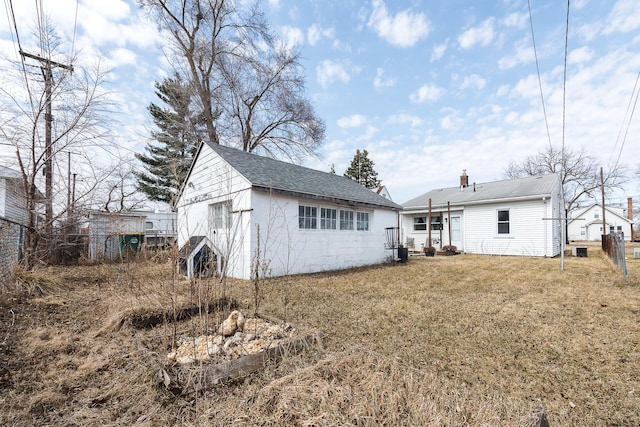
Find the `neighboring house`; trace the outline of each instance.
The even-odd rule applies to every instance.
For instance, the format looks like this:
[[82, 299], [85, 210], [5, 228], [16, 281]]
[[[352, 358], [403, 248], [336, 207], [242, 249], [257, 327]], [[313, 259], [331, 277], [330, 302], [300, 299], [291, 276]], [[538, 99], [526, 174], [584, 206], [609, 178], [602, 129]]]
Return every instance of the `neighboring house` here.
[[[552, 257], [559, 254], [563, 245], [563, 201], [559, 174], [553, 174], [469, 185], [468, 176], [463, 171], [459, 186], [432, 190], [402, 204], [401, 234], [404, 242], [413, 242], [417, 250], [427, 245], [429, 223], [432, 237], [439, 242], [432, 245], [438, 249], [450, 244], [467, 253], [501, 255], [543, 256]], [[427, 218], [431, 199], [431, 221]]]
[[218, 269], [231, 277], [249, 279], [258, 271], [261, 275], [274, 276], [335, 270], [384, 262], [391, 254], [385, 247], [387, 228], [397, 227], [400, 206], [346, 177], [318, 171], [212, 143], [203, 143], [199, 148], [186, 181], [181, 190], [178, 206], [178, 240], [180, 248], [194, 236], [204, 236], [211, 242], [218, 264]]
[[[568, 240], [601, 241], [603, 232], [602, 223], [602, 205], [597, 203], [575, 212], [572, 217], [568, 222]], [[605, 219], [607, 226], [607, 234], [618, 232], [623, 232], [625, 240], [630, 241], [632, 237], [633, 220], [629, 219], [627, 213], [623, 208], [605, 207]]]
[[26, 198], [23, 190], [21, 173], [14, 170], [0, 166], [0, 281], [6, 280], [12, 277], [13, 270], [16, 265], [20, 261], [25, 229], [27, 222]]
[[382, 185], [373, 191], [376, 191], [376, 193], [382, 196], [391, 201], [392, 201], [392, 199], [389, 192], [387, 187], [383, 185]]

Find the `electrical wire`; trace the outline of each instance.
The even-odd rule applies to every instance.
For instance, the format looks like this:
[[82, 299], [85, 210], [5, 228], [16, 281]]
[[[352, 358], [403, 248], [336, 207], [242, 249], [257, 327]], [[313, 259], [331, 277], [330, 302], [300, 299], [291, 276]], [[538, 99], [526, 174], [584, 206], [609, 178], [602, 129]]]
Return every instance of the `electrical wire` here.
[[74, 22], [73, 34], [72, 41], [72, 45], [70, 59], [72, 61], [75, 55], [75, 40], [76, 38], [77, 26], [78, 10], [79, 0], [76, 0], [76, 6]]
[[570, 0], [567, 0], [566, 28], [565, 35], [564, 65], [563, 84], [563, 110], [562, 115], [563, 119], [562, 124], [562, 163], [564, 163], [565, 141], [566, 117], [566, 84], [568, 49], [569, 18], [570, 4]]
[[[618, 133], [614, 147], [611, 154], [609, 158], [609, 163], [611, 162], [611, 158], [617, 147], [624, 128], [625, 123], [629, 120], [629, 124], [631, 119], [632, 118], [628, 118], [628, 117], [635, 94], [638, 87], [638, 83], [640, 79], [640, 72], [639, 72], [636, 79], [632, 92], [625, 114]], [[620, 153], [618, 156], [618, 161], [616, 161], [616, 166], [617, 166], [622, 150], [622, 146], [620, 149]], [[637, 94], [636, 96], [636, 103], [637, 101]], [[627, 129], [628, 132], [628, 126]]]
[[532, 38], [535, 60], [540, 92], [541, 99], [543, 112], [548, 139], [550, 148], [551, 146], [551, 140], [546, 109], [542, 86], [541, 77], [538, 58], [537, 54], [537, 50], [534, 32], [534, 28], [532, 16], [530, 0], [528, 0], [528, 4], [529, 18]]
[[[616, 170], [619, 163], [620, 159], [628, 133], [635, 110], [638, 100], [638, 96], [640, 95], [640, 91], [635, 91], [635, 85], [634, 87], [635, 95], [635, 100], [629, 118], [627, 122], [627, 127], [621, 144], [619, 153], [613, 170]], [[632, 100], [633, 98], [633, 93], [632, 95]], [[640, 78], [640, 74], [639, 72], [639, 76]], [[637, 81], [636, 79], [636, 83], [637, 85]]]

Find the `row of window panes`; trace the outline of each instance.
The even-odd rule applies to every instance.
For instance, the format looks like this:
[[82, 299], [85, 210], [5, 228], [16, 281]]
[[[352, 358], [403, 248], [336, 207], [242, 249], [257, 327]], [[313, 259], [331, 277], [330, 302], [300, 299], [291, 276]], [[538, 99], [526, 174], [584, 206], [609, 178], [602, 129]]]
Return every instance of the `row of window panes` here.
[[[413, 225], [414, 231], [427, 231], [427, 217], [414, 217], [414, 223]], [[431, 230], [442, 230], [441, 216], [437, 216], [435, 217], [431, 217]]]
[[[584, 226], [583, 225], [580, 229], [581, 236], [582, 235], [586, 235], [586, 227]], [[622, 226], [617, 226], [617, 230], [618, 232], [622, 232]], [[614, 226], [610, 226], [610, 233], [612, 233], [616, 230], [614, 230]], [[602, 227], [600, 227], [600, 231], [602, 231]]]
[[[320, 208], [320, 229], [325, 230], [350, 230], [369, 231], [369, 212], [356, 212], [348, 210], [341, 210], [330, 208]], [[318, 208], [316, 207], [299, 205], [299, 229], [317, 229], [318, 225], [317, 220]]]
[[[510, 234], [510, 221], [509, 210], [498, 210], [497, 212], [498, 218], [497, 222], [498, 230], [498, 234]], [[427, 231], [427, 217], [413, 217], [414, 221], [413, 226], [414, 231]], [[441, 216], [437, 216], [435, 217], [431, 217], [431, 230], [442, 230]]]

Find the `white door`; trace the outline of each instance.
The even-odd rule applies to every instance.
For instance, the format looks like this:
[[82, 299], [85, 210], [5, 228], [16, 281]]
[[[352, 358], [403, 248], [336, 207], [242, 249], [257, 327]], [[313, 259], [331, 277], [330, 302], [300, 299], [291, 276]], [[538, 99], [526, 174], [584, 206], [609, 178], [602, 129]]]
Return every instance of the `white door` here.
[[461, 216], [451, 216], [450, 223], [451, 240], [451, 244], [457, 247], [458, 250], [463, 250], [462, 245]]

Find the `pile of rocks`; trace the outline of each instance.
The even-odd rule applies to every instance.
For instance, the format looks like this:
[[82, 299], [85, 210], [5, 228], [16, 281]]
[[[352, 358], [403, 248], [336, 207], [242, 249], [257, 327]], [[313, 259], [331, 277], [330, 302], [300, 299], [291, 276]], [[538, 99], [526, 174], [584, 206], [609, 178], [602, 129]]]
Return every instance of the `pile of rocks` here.
[[[290, 325], [282, 323], [276, 324], [260, 318], [251, 318], [245, 319], [241, 312], [235, 311], [220, 326], [217, 334], [181, 338], [178, 342], [178, 348], [167, 355], [169, 362], [183, 365], [198, 362], [207, 362], [220, 363], [243, 356], [257, 353], [278, 345], [293, 336], [294, 330]], [[229, 328], [234, 322], [237, 326]]]

